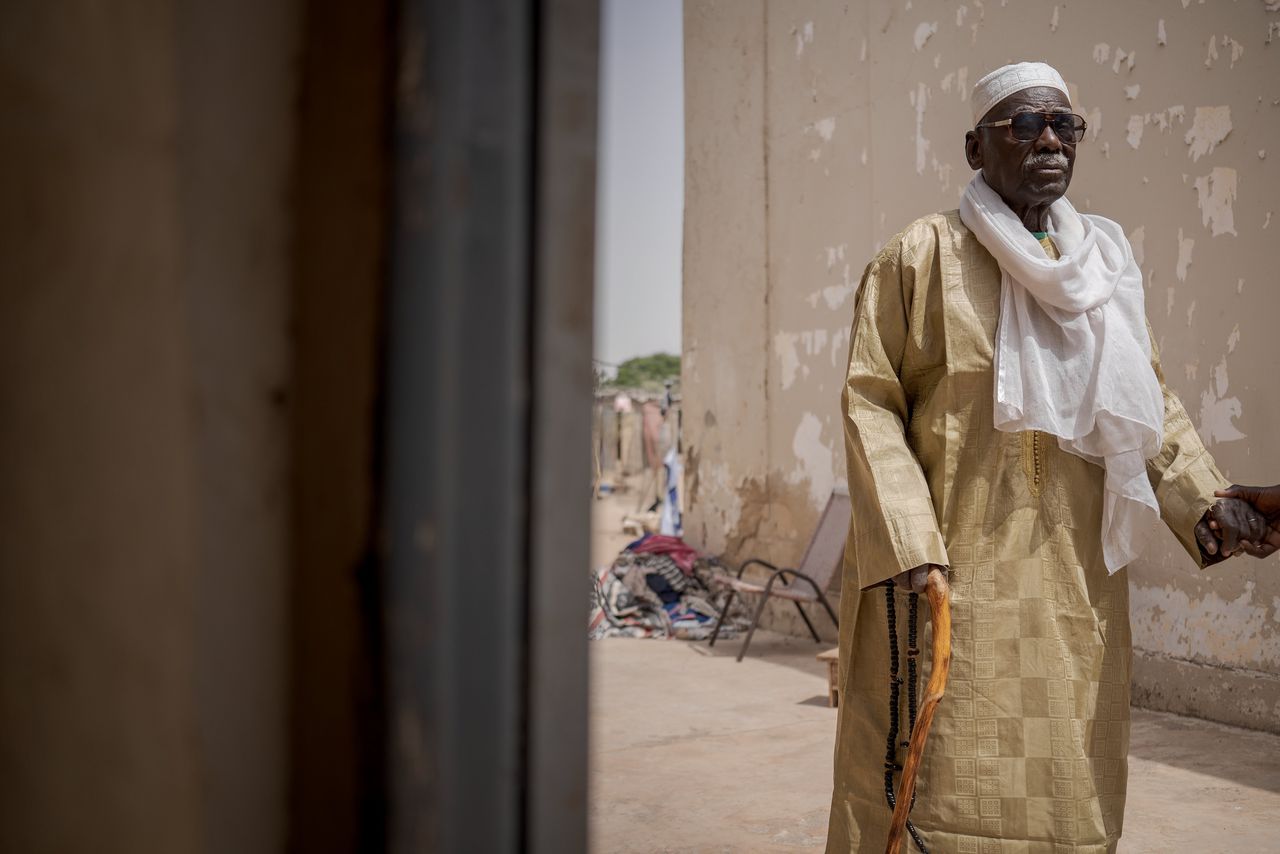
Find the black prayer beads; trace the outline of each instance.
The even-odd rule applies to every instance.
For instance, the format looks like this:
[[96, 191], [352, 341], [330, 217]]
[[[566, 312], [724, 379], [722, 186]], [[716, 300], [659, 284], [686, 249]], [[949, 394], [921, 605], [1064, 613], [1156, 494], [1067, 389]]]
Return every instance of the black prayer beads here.
[[[898, 739], [900, 724], [900, 690], [903, 680], [899, 675], [899, 651], [894, 581], [885, 582], [885, 590], [889, 651], [889, 729], [886, 741], [886, 753], [884, 765], [884, 784], [886, 798], [890, 811], [895, 810], [896, 802], [894, 775], [903, 768], [897, 761]], [[909, 597], [907, 652], [908, 739], [915, 726], [917, 714], [917, 664], [919, 653], [917, 642], [918, 614], [918, 594], [912, 592]], [[928, 854], [928, 850], [915, 826], [908, 820], [906, 829], [922, 854]], [[910, 740], [901, 742], [901, 747], [907, 747]], [[912, 807], [916, 801], [913, 792]]]

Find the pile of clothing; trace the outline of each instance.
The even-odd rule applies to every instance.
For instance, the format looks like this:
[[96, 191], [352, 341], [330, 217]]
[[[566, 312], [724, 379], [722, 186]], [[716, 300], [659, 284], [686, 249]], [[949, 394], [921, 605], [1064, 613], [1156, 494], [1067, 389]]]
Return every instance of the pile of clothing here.
[[[699, 640], [709, 638], [720, 615], [712, 600], [723, 589], [712, 582], [712, 576], [727, 572], [717, 560], [702, 556], [678, 537], [650, 534], [628, 545], [617, 557], [611, 566], [592, 572], [592, 596], [588, 635], [592, 639], [611, 637], [654, 637]], [[730, 637], [745, 628], [745, 618], [734, 610], [721, 628], [719, 637]]]

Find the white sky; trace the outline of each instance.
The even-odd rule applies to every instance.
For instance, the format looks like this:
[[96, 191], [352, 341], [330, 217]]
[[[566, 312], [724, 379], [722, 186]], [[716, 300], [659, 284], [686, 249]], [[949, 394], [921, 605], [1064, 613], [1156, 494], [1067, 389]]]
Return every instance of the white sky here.
[[683, 57], [681, 0], [605, 0], [602, 10], [601, 69], [596, 261], [595, 356], [614, 365], [630, 357], [658, 352], [680, 353], [683, 186]]

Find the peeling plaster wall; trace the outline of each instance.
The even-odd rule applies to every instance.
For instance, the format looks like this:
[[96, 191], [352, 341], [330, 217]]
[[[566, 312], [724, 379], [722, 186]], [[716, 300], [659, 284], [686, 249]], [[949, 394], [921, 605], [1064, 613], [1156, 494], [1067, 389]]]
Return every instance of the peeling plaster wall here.
[[[1280, 4], [1269, 0], [1171, 0], [1118, 4], [1097, 0], [1057, 4], [1010, 0], [876, 0], [866, 3], [686, 1], [685, 438], [689, 449], [688, 534], [699, 546], [737, 558], [756, 555], [787, 563], [798, 560], [831, 486], [845, 482], [839, 400], [855, 286], [872, 253], [913, 218], [955, 206], [971, 174], [962, 155], [970, 86], [987, 70], [1013, 59], [1042, 58], [1061, 69], [1091, 130], [1079, 149], [1072, 199], [1083, 211], [1103, 214], [1124, 224], [1146, 277], [1148, 308], [1168, 377], [1227, 476], [1242, 482], [1280, 482], [1280, 452], [1267, 447], [1280, 415], [1268, 378], [1278, 359], [1270, 323], [1280, 306], [1269, 242], [1279, 235], [1280, 149], [1267, 151], [1280, 131]], [[1136, 699], [1147, 705], [1280, 731], [1280, 577], [1274, 561], [1239, 560], [1200, 573], [1166, 533], [1132, 569]], [[777, 608], [775, 626], [797, 628], [794, 612]], [[1012, 49], [1034, 44], [1035, 57]]]
[[686, 144], [686, 190], [685, 245], [699, 247], [684, 257], [683, 338], [682, 376], [698, 382], [697, 404], [685, 408], [684, 423], [689, 473], [686, 492], [690, 504], [700, 509], [687, 525], [690, 537], [712, 552], [749, 553], [753, 548], [767, 469], [766, 375], [768, 371], [766, 185], [763, 129], [765, 125], [764, 69], [760, 52], [764, 37], [764, 2], [689, 3], [685, 12], [687, 122], [699, 130]]

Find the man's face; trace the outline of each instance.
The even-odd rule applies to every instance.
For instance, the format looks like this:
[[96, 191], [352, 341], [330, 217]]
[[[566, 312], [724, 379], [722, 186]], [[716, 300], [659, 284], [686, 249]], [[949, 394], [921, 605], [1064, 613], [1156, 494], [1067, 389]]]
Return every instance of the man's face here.
[[[972, 169], [981, 169], [986, 182], [1014, 209], [1046, 205], [1065, 195], [1072, 176], [1076, 146], [1060, 139], [1047, 124], [1037, 139], [1026, 142], [1015, 139], [1009, 126], [977, 129], [966, 133], [966, 157]], [[1065, 94], [1051, 87], [1035, 87], [1015, 93], [1001, 101], [989, 111], [979, 124], [1008, 119], [1021, 112], [1050, 113], [1071, 113], [1071, 107]]]

